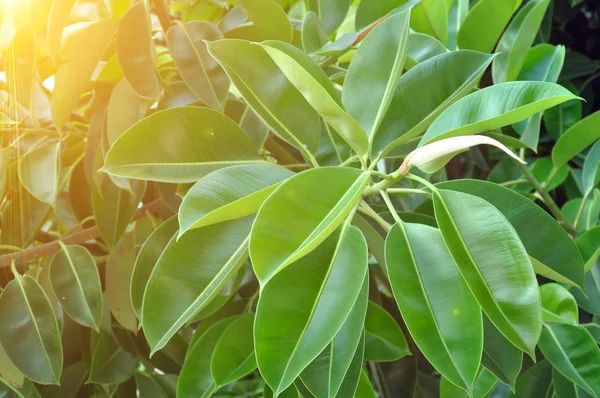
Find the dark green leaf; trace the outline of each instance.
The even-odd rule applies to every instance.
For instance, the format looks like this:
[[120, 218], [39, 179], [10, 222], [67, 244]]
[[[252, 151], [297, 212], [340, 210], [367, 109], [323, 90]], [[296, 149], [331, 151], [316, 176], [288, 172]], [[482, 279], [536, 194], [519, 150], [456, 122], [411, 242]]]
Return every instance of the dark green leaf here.
[[374, 361], [378, 362], [393, 361], [403, 357], [407, 355], [411, 355], [405, 337], [395, 319], [384, 309], [372, 301], [369, 301], [365, 323], [365, 354], [364, 359], [368, 361]]

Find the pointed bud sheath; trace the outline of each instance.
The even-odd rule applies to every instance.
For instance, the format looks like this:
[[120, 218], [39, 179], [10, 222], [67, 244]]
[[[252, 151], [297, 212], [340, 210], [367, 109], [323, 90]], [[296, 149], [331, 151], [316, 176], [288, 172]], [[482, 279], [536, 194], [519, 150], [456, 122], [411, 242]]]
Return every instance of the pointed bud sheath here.
[[500, 149], [521, 163], [525, 163], [508, 148], [499, 142], [489, 137], [488, 136], [462, 136], [443, 139], [416, 149], [406, 157], [399, 170], [400, 174], [406, 175], [412, 167], [416, 167], [427, 173], [433, 173], [439, 170], [443, 167], [455, 156], [471, 147], [483, 144], [491, 145]]

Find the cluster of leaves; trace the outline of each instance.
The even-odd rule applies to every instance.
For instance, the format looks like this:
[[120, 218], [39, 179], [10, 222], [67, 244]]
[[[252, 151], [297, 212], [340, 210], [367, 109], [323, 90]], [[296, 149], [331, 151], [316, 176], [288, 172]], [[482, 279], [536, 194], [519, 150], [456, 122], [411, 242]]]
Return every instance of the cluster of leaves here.
[[404, 396], [427, 397], [600, 397], [600, 311], [600, 116], [584, 91], [596, 77], [595, 62], [548, 42], [553, 19], [552, 0], [421, 0], [299, 0], [176, 0], [132, 1], [29, 0], [2, 3], [0, 37], [3, 67], [0, 91], [0, 397], [199, 397], [216, 396], [347, 397]]

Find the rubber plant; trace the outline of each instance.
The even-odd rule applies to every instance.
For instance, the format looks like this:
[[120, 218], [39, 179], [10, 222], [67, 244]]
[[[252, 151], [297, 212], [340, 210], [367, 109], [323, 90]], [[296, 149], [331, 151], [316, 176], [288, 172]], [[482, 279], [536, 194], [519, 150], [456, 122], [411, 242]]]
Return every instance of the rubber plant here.
[[[0, 211], [0, 395], [27, 397], [226, 397], [398, 397], [402, 396], [485, 397], [600, 396], [600, 327], [591, 317], [600, 314], [599, 269], [600, 156], [598, 112], [565, 129], [559, 116], [581, 103], [580, 97], [558, 83], [566, 48], [544, 42], [549, 0], [478, 1], [470, 8], [468, 0], [379, 1], [282, 1], [266, 0], [154, 1], [108, 0], [104, 2], [34, 0], [1, 3], [3, 70], [0, 103]], [[567, 179], [571, 169], [575, 199], [561, 208], [554, 191]], [[560, 122], [551, 156], [535, 155]]]

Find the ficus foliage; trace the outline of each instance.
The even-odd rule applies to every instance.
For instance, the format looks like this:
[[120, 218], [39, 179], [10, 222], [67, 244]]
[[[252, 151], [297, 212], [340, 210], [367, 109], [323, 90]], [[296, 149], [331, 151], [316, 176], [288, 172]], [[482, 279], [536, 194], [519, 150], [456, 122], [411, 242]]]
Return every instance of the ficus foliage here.
[[420, 0], [317, 0], [103, 1], [31, 0], [2, 3], [0, 38], [3, 66], [0, 106], [0, 397], [405, 397], [600, 397], [600, 283], [600, 112], [582, 102], [580, 79], [595, 72], [577, 72], [564, 46], [548, 44], [553, 9], [551, 0]]

